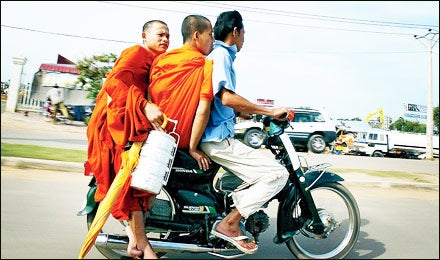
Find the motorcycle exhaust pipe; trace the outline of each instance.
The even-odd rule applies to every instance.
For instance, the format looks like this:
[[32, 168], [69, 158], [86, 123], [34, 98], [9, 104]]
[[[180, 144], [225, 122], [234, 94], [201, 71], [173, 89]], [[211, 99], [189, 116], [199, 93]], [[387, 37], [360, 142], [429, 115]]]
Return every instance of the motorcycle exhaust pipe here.
[[[207, 247], [199, 246], [195, 244], [191, 244], [171, 242], [158, 241], [152, 240], [148, 240], [156, 252], [173, 253], [185, 252], [202, 253], [206, 253], [213, 252], [215, 253], [237, 251], [233, 248], [219, 248]], [[113, 235], [105, 233], [100, 233], [97, 238], [95, 242], [95, 247], [117, 250], [126, 250], [128, 245], [128, 238], [124, 236]]]

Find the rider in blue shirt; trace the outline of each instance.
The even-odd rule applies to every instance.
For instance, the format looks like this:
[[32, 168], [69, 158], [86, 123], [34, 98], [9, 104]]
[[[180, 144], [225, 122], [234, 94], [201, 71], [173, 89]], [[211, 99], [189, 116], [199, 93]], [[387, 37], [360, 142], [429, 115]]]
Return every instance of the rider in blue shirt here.
[[231, 193], [235, 208], [223, 219], [215, 223], [211, 233], [216, 236], [230, 242], [243, 252], [247, 254], [254, 254], [259, 247], [245, 235], [245, 231], [240, 228], [240, 221], [247, 218], [258, 210], [284, 187], [289, 175], [286, 169], [273, 158], [269, 157], [260, 150], [251, 148], [234, 138], [234, 127], [237, 113], [267, 115], [280, 120], [286, 120], [281, 118], [289, 112], [285, 107], [273, 109], [267, 108], [253, 103], [235, 93], [236, 87], [236, 76], [233, 63], [244, 42], [244, 28], [242, 18], [238, 11], [228, 11], [219, 15], [214, 27], [214, 35], [215, 41], [212, 52], [206, 57], [213, 60], [213, 84], [214, 100], [211, 106], [211, 114], [199, 147], [214, 161], [240, 178], [247, 183], [248, 188]]

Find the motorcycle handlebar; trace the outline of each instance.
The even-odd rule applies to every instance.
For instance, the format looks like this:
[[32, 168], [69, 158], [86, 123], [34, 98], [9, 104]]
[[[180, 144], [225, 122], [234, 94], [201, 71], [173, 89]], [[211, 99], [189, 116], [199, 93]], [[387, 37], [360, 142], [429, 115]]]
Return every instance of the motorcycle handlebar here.
[[293, 119], [294, 115], [294, 111], [293, 110], [289, 110], [289, 112], [282, 115], [281, 118], [287, 118], [287, 120], [278, 120], [272, 117], [267, 116], [263, 118], [262, 122], [266, 131], [269, 135], [279, 135], [283, 133], [285, 128], [289, 127], [290, 123]]

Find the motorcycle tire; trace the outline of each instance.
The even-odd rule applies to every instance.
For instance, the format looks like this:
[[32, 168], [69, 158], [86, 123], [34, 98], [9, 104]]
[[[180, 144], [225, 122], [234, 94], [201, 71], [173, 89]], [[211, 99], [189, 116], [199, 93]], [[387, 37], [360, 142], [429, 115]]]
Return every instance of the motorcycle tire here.
[[[166, 190], [162, 189], [160, 193], [156, 197], [156, 199], [147, 215], [148, 218], [158, 219], [173, 220], [175, 215], [175, 206], [169, 194]], [[102, 228], [100, 232], [105, 233], [118, 234], [122, 236], [127, 236], [124, 228], [128, 225], [128, 221], [119, 221], [114, 218], [110, 215]], [[95, 246], [96, 249], [104, 256], [109, 259], [132, 259], [128, 254], [126, 249], [123, 250], [119, 249]], [[147, 238], [157, 238], [161, 236], [161, 234], [166, 232], [167, 230], [156, 229], [146, 226]], [[87, 214], [87, 228], [90, 229], [92, 223], [96, 215], [99, 203], [97, 203], [93, 211]], [[156, 252], [156, 255], [160, 258], [166, 254], [162, 252]]]
[[[341, 259], [346, 257], [351, 251], [355, 245], [359, 235], [361, 223], [360, 212], [356, 201], [348, 189], [341, 184], [336, 183], [322, 183], [311, 188], [310, 191], [321, 219], [326, 229], [320, 234], [316, 234], [306, 229], [307, 222], [286, 244], [290, 251], [299, 259]], [[293, 209], [292, 216], [295, 218], [302, 218], [302, 212], [306, 212], [301, 207], [302, 202], [300, 201]]]

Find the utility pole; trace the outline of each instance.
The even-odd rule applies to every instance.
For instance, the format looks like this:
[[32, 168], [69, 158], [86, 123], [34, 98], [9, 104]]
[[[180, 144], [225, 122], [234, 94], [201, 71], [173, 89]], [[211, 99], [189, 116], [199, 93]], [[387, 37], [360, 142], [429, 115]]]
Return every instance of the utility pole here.
[[429, 76], [428, 95], [427, 110], [426, 133], [427, 140], [426, 155], [426, 159], [433, 160], [433, 141], [432, 143], [433, 135], [433, 118], [432, 95], [433, 91], [432, 80], [432, 50], [433, 46], [437, 43], [438, 39], [438, 32], [428, 28], [428, 33], [422, 36], [414, 35], [415, 39], [423, 39], [427, 40], [428, 44], [429, 58]]

